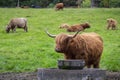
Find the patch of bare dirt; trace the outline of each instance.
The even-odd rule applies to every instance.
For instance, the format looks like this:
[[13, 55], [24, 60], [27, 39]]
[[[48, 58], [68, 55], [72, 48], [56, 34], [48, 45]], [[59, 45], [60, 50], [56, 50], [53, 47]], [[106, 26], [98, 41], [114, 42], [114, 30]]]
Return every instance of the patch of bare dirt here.
[[106, 74], [106, 80], [120, 80], [120, 72], [111, 72], [107, 71]]
[[22, 73], [0, 73], [0, 80], [37, 80], [37, 72], [24, 72]]

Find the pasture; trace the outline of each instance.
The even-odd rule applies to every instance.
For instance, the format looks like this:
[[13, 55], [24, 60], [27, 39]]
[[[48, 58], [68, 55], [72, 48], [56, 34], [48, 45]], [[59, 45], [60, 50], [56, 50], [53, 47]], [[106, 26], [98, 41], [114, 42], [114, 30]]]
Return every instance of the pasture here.
[[[57, 11], [57, 12], [51, 8], [47, 9], [32, 9], [8, 8], [0, 8], [0, 72], [29, 72], [34, 71], [38, 68], [56, 68], [57, 66], [57, 60], [60, 59], [64, 59], [63, 55], [54, 51], [55, 44], [54, 39], [51, 38], [47, 36], [44, 30], [47, 28], [50, 33], [54, 34], [58, 34], [63, 32], [67, 34], [74, 34], [73, 32], [71, 33], [65, 31], [67, 30], [63, 29], [59, 29], [59, 25], [63, 23], [67, 23], [71, 25], [81, 23], [88, 22], [91, 24], [91, 28], [85, 30], [84, 32], [95, 32], [101, 35], [103, 39], [104, 43], [104, 50], [102, 55], [100, 64], [100, 68], [112, 71], [120, 71], [120, 8], [108, 8], [110, 9], [104, 8], [66, 8], [62, 11]], [[28, 32], [24, 32], [24, 30], [22, 29], [16, 29], [16, 33], [9, 32], [11, 33], [6, 33], [5, 31], [5, 27], [8, 23], [11, 18], [15, 18], [16, 17], [23, 17], [27, 18], [28, 22]], [[118, 29], [116, 30], [106, 30], [106, 19], [108, 19], [109, 18], [113, 18], [117, 20], [118, 22]], [[78, 34], [83, 33], [82, 31]]]

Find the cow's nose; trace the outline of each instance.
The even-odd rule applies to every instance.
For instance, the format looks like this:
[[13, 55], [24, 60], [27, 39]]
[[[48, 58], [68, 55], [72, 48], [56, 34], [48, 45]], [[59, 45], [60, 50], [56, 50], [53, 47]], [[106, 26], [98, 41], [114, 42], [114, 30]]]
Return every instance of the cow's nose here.
[[56, 53], [57, 52], [61, 52], [61, 51], [59, 48], [55, 48]]

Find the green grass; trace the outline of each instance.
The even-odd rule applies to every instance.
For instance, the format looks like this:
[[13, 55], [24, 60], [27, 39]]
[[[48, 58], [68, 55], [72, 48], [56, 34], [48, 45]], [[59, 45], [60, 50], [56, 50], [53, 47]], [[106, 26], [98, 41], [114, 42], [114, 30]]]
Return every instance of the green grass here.
[[[104, 8], [99, 9], [97, 8], [82, 8], [84, 9], [78, 8], [79, 9], [69, 8], [63, 10], [65, 11], [54, 11], [52, 8], [48, 9], [29, 9], [9, 8], [0, 8], [0, 72], [19, 72], [30, 71], [34, 71], [38, 68], [56, 68], [57, 66], [57, 60], [60, 59], [64, 59], [63, 55], [58, 53], [54, 51], [54, 48], [55, 44], [54, 39], [49, 38], [45, 33], [44, 30], [46, 28], [48, 29], [50, 33], [57, 34], [63, 32], [67, 34], [69, 34], [69, 33], [62, 29], [58, 28], [60, 24], [65, 23], [67, 23], [71, 25], [85, 22], [89, 22], [91, 24], [91, 28], [90, 29], [86, 29], [85, 32], [95, 32], [101, 35], [104, 41], [104, 49], [100, 64], [100, 68], [103, 69], [115, 71], [120, 71], [120, 21], [120, 8], [112, 8], [108, 9]], [[5, 32], [5, 27], [8, 23], [10, 19], [16, 17], [26, 17], [28, 20], [28, 29], [29, 31], [27, 33], [22, 30], [24, 29], [18, 29], [17, 28], [16, 33], [12, 33], [12, 32], [8, 34]], [[115, 18], [118, 22], [118, 30], [106, 30], [106, 19], [108, 18]], [[73, 34], [75, 33], [70, 33]]]

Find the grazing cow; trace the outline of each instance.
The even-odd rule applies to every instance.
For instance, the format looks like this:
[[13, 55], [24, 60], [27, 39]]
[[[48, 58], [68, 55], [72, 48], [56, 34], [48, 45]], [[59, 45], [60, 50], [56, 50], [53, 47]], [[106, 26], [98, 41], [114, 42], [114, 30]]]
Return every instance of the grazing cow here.
[[117, 21], [115, 19], [109, 18], [111, 19], [107, 19], [107, 28], [109, 31], [110, 27], [112, 30], [115, 30], [117, 25]]
[[66, 24], [63, 24], [59, 27], [62, 28], [66, 28], [68, 32], [75, 32], [81, 30], [79, 31], [83, 31], [87, 28], [90, 28], [90, 24], [88, 23], [84, 23], [82, 24], [78, 24], [70, 26]]
[[79, 31], [74, 35], [70, 35], [62, 33], [57, 35], [54, 35], [50, 34], [47, 30], [46, 33], [47, 33], [49, 37], [55, 38], [56, 45], [55, 50], [55, 51], [59, 53], [63, 53], [65, 57], [65, 59], [73, 59], [73, 60], [77, 59], [81, 59], [85, 60], [86, 66], [89, 68], [93, 65], [94, 68], [99, 68], [100, 59], [103, 51], [103, 41], [102, 39], [98, 34], [94, 33], [87, 33], [79, 34], [78, 35]]
[[30, 6], [21, 6], [21, 8], [26, 9], [30, 8], [28, 7]]
[[87, 28], [90, 28], [90, 24], [88, 23], [82, 23], [84, 24], [79, 24], [73, 25], [68, 28], [67, 29], [68, 32], [74, 32], [79, 31], [83, 31]]
[[12, 32], [15, 32], [16, 30], [16, 28], [23, 28], [25, 32], [26, 31], [27, 32], [28, 31], [27, 28], [27, 19], [25, 18], [13, 18], [13, 20], [12, 18], [6, 28], [6, 32], [9, 33], [11, 28]]
[[64, 6], [64, 4], [62, 3], [58, 3], [55, 5], [55, 9], [56, 11], [59, 10], [63, 10]]

